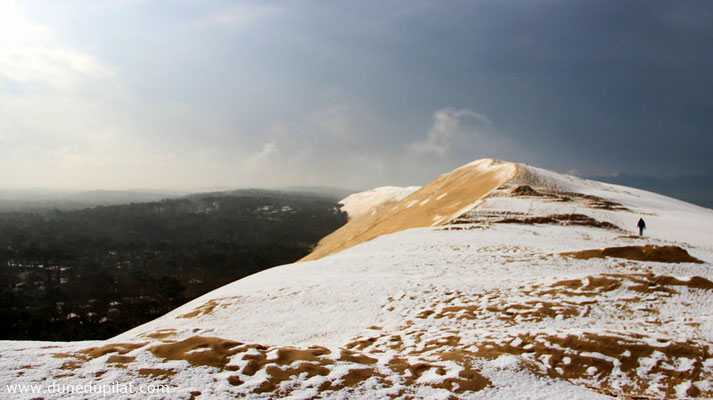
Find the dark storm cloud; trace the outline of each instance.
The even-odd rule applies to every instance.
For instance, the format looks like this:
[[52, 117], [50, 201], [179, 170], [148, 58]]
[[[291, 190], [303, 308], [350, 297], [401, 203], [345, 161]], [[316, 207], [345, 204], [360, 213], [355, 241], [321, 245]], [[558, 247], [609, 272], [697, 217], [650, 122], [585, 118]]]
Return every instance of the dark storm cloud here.
[[[11, 43], [22, 57], [0, 59], [0, 102], [6, 113], [0, 116], [4, 162], [25, 167], [0, 177], [10, 182], [57, 180], [57, 171], [93, 187], [109, 180], [123, 186], [268, 185], [321, 184], [363, 188], [383, 184], [418, 184], [473, 159], [492, 156], [564, 171], [575, 169], [584, 174], [698, 175], [712, 173], [709, 151], [713, 146], [713, 2], [601, 1], [385, 1], [339, 2], [119, 1], [87, 2], [77, 0], [55, 7], [30, 0], [4, 10], [29, 39]], [[61, 68], [44, 68], [59, 55], [65, 58]], [[47, 118], [36, 118], [35, 109], [54, 111]]]
[[[391, 55], [384, 49], [380, 66], [397, 65], [405, 68], [402, 72], [383, 70], [376, 77], [386, 88], [403, 90], [375, 91], [386, 109], [396, 108], [403, 102], [422, 112], [445, 105], [474, 109], [490, 118], [503, 132], [548, 158], [531, 160], [552, 167], [609, 171], [621, 169], [642, 172], [682, 171], [710, 167], [707, 155], [713, 144], [713, 136], [708, 134], [713, 127], [713, 41], [712, 6], [708, 3], [598, 2], [517, 2], [449, 3], [450, 8], [436, 2], [413, 11], [406, 9], [395, 15], [386, 29], [397, 39], [385, 39], [385, 43], [396, 42]], [[362, 23], [367, 25], [372, 22], [366, 15]]]
[[331, 9], [301, 4], [314, 12], [297, 13], [288, 22], [288, 30], [274, 33], [290, 38], [272, 54], [279, 63], [292, 66], [313, 85], [337, 86], [364, 99], [388, 119], [398, 121], [404, 132], [385, 136], [382, 144], [394, 146], [422, 135], [433, 111], [447, 106], [472, 110], [488, 116], [503, 133], [533, 151], [526, 161], [558, 169], [575, 168], [594, 172], [629, 171], [655, 173], [696, 170], [709, 167], [706, 152], [713, 142], [708, 133], [713, 125], [713, 51], [712, 5], [704, 3], [684, 2], [497, 2], [471, 2], [369, 3], [360, 7], [344, 6]]

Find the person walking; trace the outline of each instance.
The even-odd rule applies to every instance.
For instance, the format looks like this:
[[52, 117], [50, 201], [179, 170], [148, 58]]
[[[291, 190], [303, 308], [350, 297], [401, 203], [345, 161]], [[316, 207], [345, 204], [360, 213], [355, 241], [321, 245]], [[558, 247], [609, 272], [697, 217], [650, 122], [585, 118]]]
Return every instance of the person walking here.
[[639, 232], [640, 236], [643, 236], [643, 232], [645, 228], [646, 230], [646, 224], [645, 222], [641, 217], [638, 222], [637, 227], [639, 228]]

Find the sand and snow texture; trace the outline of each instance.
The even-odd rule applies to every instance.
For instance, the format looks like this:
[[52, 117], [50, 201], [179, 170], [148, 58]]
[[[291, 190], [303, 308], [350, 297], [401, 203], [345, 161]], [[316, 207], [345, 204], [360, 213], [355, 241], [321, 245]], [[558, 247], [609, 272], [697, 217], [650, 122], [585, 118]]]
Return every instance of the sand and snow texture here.
[[401, 200], [420, 188], [419, 186], [400, 187], [392, 186], [385, 186], [370, 190], [353, 194], [345, 198], [340, 201], [341, 206], [341, 210], [347, 212], [348, 218], [351, 220], [370, 214], [375, 213], [377, 208], [385, 204], [391, 204]]
[[407, 229], [441, 225], [474, 208], [480, 201], [494, 190], [514, 177], [518, 171], [517, 164], [490, 159], [481, 159], [473, 162], [438, 177], [431, 182], [398, 201], [384, 203], [370, 213], [352, 219], [345, 225], [321, 240], [316, 248], [302, 260], [314, 260], [359, 244], [383, 235], [397, 232]]
[[[435, 215], [449, 216], [448, 221], [408, 230], [392, 220], [393, 234], [381, 234], [319, 259], [269, 269], [211, 292], [158, 319], [108, 341], [64, 343], [0, 342], [0, 391], [8, 384], [95, 383], [124, 382], [166, 384], [172, 388], [170, 398], [363, 398], [482, 399], [713, 398], [713, 211], [639, 190], [578, 179], [526, 166], [485, 160], [447, 174], [389, 206], [395, 219], [406, 210], [423, 208], [422, 221]], [[636, 223], [643, 215], [649, 227], [644, 238], [633, 235]], [[26, 398], [68, 398], [66, 394], [25, 395]], [[441, 211], [431, 205], [458, 193]]]

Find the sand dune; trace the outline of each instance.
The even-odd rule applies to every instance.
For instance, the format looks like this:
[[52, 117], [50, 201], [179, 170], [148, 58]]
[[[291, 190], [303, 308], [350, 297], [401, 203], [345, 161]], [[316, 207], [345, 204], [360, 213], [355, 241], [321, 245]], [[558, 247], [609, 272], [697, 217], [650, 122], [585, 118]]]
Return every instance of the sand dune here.
[[490, 159], [481, 159], [468, 164], [448, 173], [442, 175], [408, 196], [397, 202], [388, 202], [378, 207], [370, 213], [360, 212], [358, 216], [336, 231], [322, 239], [316, 248], [300, 261], [314, 260], [372, 239], [382, 235], [401, 231], [405, 229], [443, 225], [474, 208], [481, 199], [516, 176], [518, 170], [517, 164]]
[[[388, 199], [374, 210], [353, 218], [344, 228], [325, 239], [312, 257], [320, 259], [275, 267], [234, 282], [194, 300], [160, 318], [107, 341], [55, 343], [0, 341], [0, 390], [8, 384], [67, 384], [127, 382], [170, 385], [172, 398], [193, 399], [233, 398], [348, 399], [508, 399], [713, 398], [713, 211], [640, 190], [590, 181], [520, 164], [480, 160], [443, 175], [400, 201], [378, 191], [357, 199], [360, 206], [378, 204], [374, 196]], [[644, 237], [633, 234], [642, 215], [649, 227]], [[44, 399], [66, 399], [65, 393], [43, 394]]]

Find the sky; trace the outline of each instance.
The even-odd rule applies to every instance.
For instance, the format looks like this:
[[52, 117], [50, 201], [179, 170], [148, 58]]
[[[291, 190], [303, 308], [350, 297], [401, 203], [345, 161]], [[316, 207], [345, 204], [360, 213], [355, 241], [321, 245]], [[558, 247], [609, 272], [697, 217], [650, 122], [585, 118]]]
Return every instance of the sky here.
[[713, 2], [694, 1], [421, 1], [358, 1], [68, 0], [62, 1], [0, 0], [0, 187], [21, 188], [110, 189], [148, 188], [189, 189], [318, 185], [363, 189], [384, 185], [420, 185], [475, 158], [492, 157], [587, 176], [712, 176], [713, 172]]

